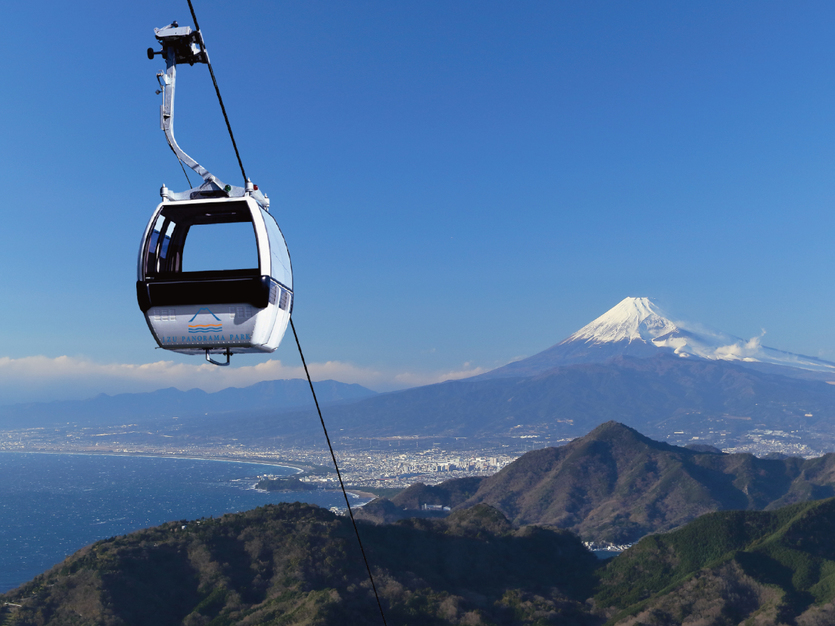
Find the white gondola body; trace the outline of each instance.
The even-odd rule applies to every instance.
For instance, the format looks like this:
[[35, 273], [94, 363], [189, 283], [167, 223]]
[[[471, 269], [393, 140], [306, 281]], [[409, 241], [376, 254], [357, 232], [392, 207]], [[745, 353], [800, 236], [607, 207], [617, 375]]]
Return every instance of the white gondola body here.
[[[174, 201], [165, 200], [158, 206], [146, 228], [139, 251], [137, 290], [138, 300], [152, 334], [161, 348], [191, 355], [207, 354], [262, 353], [275, 351], [283, 337], [289, 321], [293, 302], [293, 284], [291, 263], [285, 240], [274, 218], [250, 196]], [[257, 247], [258, 268], [194, 272], [182, 271], [183, 252], [189, 229], [196, 224], [213, 224], [226, 222], [251, 222]]]

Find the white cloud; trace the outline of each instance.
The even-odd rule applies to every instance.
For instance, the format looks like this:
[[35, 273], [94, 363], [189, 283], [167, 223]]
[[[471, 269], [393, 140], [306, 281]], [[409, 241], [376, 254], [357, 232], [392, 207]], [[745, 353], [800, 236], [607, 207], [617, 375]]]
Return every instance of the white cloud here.
[[469, 363], [465, 363], [462, 369], [430, 373], [419, 373], [407, 372], [396, 374], [393, 379], [397, 388], [411, 387], [432, 384], [450, 380], [457, 380], [474, 376], [484, 373], [489, 370], [481, 367], [472, 367]]
[[762, 338], [767, 332], [763, 329], [760, 335], [753, 337], [746, 342], [741, 341], [731, 344], [718, 347], [715, 351], [716, 358], [726, 360], [739, 360], [752, 359], [761, 356], [762, 345], [761, 342]]
[[[207, 363], [195, 364], [160, 361], [144, 364], [102, 363], [82, 358], [63, 356], [55, 358], [33, 356], [20, 358], [0, 357], [0, 405], [23, 402], [86, 398], [102, 393], [113, 394], [131, 392], [142, 392], [171, 387], [183, 390], [199, 388], [211, 393], [229, 387], [245, 387], [262, 381], [305, 377], [302, 365], [285, 365], [279, 360], [271, 360], [250, 366], [230, 367], [217, 367]], [[349, 383], [356, 383], [380, 391], [392, 390], [473, 376], [482, 373], [485, 369], [466, 363], [461, 369], [438, 372], [385, 372], [338, 361], [329, 361], [322, 363], [310, 363], [309, 367], [313, 381], [331, 379]]]

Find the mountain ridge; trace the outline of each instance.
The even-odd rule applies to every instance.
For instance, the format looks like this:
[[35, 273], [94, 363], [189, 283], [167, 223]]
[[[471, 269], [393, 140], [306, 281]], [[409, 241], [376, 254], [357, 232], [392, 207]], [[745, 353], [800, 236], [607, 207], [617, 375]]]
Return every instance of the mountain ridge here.
[[[119, 424], [127, 420], [152, 419], [226, 412], [267, 410], [278, 411], [296, 410], [313, 404], [308, 383], [305, 379], [282, 379], [270, 381], [262, 381], [246, 387], [231, 387], [215, 392], [207, 392], [197, 388], [184, 391], [171, 387], [149, 392], [115, 394], [101, 394], [89, 399], [14, 404], [0, 407], [0, 427], [38, 426], [77, 421], [87, 424]], [[374, 391], [358, 385], [329, 380], [316, 382], [317, 396], [321, 403], [327, 404], [362, 399], [377, 395]]]
[[[619, 421], [655, 439], [728, 448], [748, 440], [751, 429], [785, 429], [810, 457], [829, 447], [835, 436], [835, 385], [748, 368], [734, 362], [687, 359], [661, 354], [647, 359], [618, 357], [605, 364], [581, 364], [556, 368], [532, 377], [457, 380], [383, 394], [358, 389], [366, 398], [330, 402], [325, 416], [330, 430], [350, 446], [351, 440], [367, 446], [376, 439], [394, 436], [468, 438], [459, 442], [480, 446], [516, 442], [521, 435], [542, 445], [584, 435], [604, 421]], [[7, 429], [54, 425], [63, 429], [99, 425], [138, 424], [168, 446], [179, 438], [197, 442], [232, 437], [245, 444], [296, 444], [320, 436], [305, 381], [294, 382], [299, 404], [281, 407], [271, 398], [255, 406], [231, 402], [225, 407], [203, 392], [162, 391], [144, 397], [143, 403], [133, 396], [101, 397], [92, 402], [51, 403], [0, 410], [0, 428]], [[318, 382], [317, 393], [324, 403], [331, 399]], [[234, 392], [247, 397], [247, 389]], [[281, 411], [283, 419], [273, 419]], [[172, 395], [182, 402], [169, 400]]]
[[[781, 459], [761, 459], [749, 454], [728, 454], [688, 449], [653, 440], [618, 422], [606, 422], [586, 435], [558, 448], [545, 448], [529, 452], [490, 477], [453, 479], [434, 486], [414, 485], [390, 498], [402, 516], [427, 504], [447, 506], [459, 511], [482, 503], [496, 508], [517, 525], [533, 524], [552, 526], [576, 532], [586, 539], [620, 544], [632, 542], [647, 534], [672, 530], [706, 513], [725, 510], [770, 510], [798, 502], [835, 497], [835, 453], [808, 460], [796, 457]], [[390, 517], [394, 511], [382, 511]]]

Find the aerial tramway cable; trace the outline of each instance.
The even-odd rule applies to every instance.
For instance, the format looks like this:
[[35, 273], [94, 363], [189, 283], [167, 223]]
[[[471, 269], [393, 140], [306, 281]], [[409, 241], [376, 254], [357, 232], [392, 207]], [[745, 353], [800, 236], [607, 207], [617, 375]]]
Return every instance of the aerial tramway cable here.
[[347, 508], [357, 539], [364, 562], [374, 593], [383, 623], [386, 624], [386, 620], [367, 557], [362, 544], [357, 526], [338, 465], [337, 461], [314, 389], [312, 382], [293, 321], [291, 316], [290, 324], [299, 352], [321, 424], [329, 449]]
[[[237, 146], [217, 82], [208, 54], [206, 54], [206, 60], [216, 93], [232, 143], [245, 184], [248, 179]], [[195, 29], [197, 32], [204, 50], [205, 46], [194, 9], [191, 0], [187, 0], [194, 23]]]
[[[358, 528], [341, 474], [335, 454], [318, 401], [296, 329], [291, 315], [289, 321], [296, 343], [317, 412], [335, 469], [349, 515], [372, 588], [383, 624], [388, 626], [382, 605], [360, 535]], [[245, 182], [248, 180], [234, 137], [232, 129], [210, 61], [206, 52], [206, 60], [223, 114], [231, 141]], [[194, 23], [195, 29], [199, 37], [202, 48], [206, 50], [193, 5], [191, 0], [187, 0]]]

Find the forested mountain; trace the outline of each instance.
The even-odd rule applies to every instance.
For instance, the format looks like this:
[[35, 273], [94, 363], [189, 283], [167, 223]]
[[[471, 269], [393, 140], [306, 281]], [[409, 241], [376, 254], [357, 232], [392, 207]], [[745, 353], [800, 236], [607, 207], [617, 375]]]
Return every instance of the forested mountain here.
[[724, 512], [706, 515], [672, 533], [648, 537], [614, 560], [602, 571], [600, 587], [595, 599], [599, 606], [621, 608], [612, 622], [622, 626], [682, 624], [794, 624], [798, 626], [823, 626], [835, 623], [835, 500], [797, 504], [771, 512]]
[[[0, 599], [11, 604], [0, 609], [0, 622], [10, 625], [62, 626], [66, 624], [106, 626], [229, 625], [307, 625], [348, 626], [382, 623], [349, 519], [315, 507], [296, 503], [273, 505], [212, 520], [172, 523], [95, 543], [72, 556], [48, 572]], [[514, 528], [498, 511], [482, 505], [437, 521], [417, 520], [390, 526], [362, 525], [362, 534], [389, 625], [406, 626], [454, 624], [597, 624], [601, 621], [588, 613], [583, 602], [594, 590], [595, 557], [571, 533], [535, 528]]]
[[[388, 624], [401, 626], [482, 625], [527, 626], [643, 626], [756, 624], [760, 626], [820, 626], [832, 624], [835, 613], [835, 499], [797, 504], [769, 512], [736, 511], [708, 514], [671, 533], [651, 535], [609, 562], [598, 561], [571, 533], [532, 526], [514, 528], [501, 513], [484, 504], [456, 512], [445, 520], [412, 520], [378, 526], [361, 524], [360, 528]], [[176, 522], [95, 543], [20, 588], [1, 596], [0, 622], [9, 626], [103, 625], [107, 626], [230, 625], [341, 626], [382, 623], [348, 518], [299, 503], [269, 506], [216, 519]]]
[[587, 539], [626, 543], [651, 533], [672, 529], [708, 512], [727, 510], [768, 510], [798, 502], [835, 496], [835, 453], [808, 460], [800, 458], [761, 459], [749, 454], [726, 454], [693, 450], [654, 441], [621, 424], [609, 421], [587, 435], [559, 448], [547, 448], [529, 452], [491, 477], [457, 479], [435, 486], [415, 485], [391, 498], [396, 508], [388, 512], [388, 520], [394, 515], [404, 516], [426, 504], [438, 504], [461, 509], [483, 502], [497, 508], [516, 524], [544, 524], [572, 530]]

